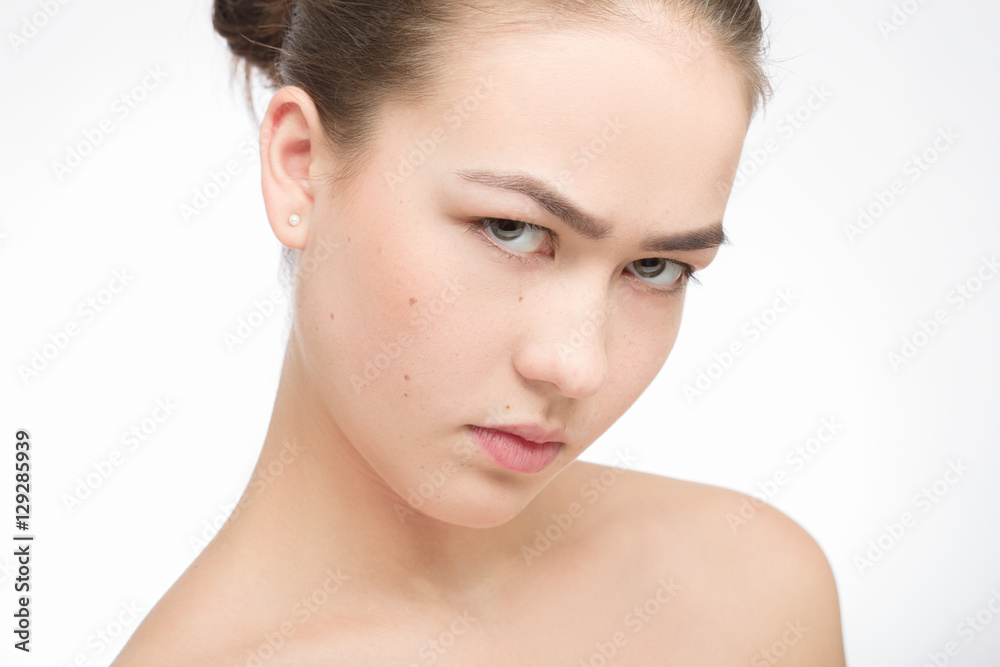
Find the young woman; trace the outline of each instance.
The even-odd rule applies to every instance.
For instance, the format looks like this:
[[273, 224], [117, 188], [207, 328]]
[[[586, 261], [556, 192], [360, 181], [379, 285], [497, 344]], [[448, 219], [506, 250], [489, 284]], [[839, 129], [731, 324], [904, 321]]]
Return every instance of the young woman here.
[[687, 281], [711, 262], [724, 238], [721, 223], [749, 122], [769, 89], [762, 69], [761, 14], [755, 0], [513, 0], [279, 1], [218, 0], [213, 22], [239, 59], [269, 75], [276, 88], [261, 125], [262, 188], [268, 219], [295, 273], [293, 319], [271, 423], [254, 476], [226, 525], [148, 615], [114, 664], [118, 667], [165, 665], [418, 665], [487, 666], [844, 665], [838, 598], [830, 567], [815, 541], [789, 518], [767, 506], [755, 506], [738, 532], [726, 521], [748, 498], [720, 488], [576, 460], [636, 400], [660, 370], [677, 335]]

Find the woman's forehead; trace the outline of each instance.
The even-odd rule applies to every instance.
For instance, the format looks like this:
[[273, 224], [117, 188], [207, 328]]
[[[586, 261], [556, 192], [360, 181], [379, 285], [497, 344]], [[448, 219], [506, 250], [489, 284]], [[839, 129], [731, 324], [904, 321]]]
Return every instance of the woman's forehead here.
[[547, 34], [530, 32], [520, 37], [504, 32], [456, 58], [454, 71], [435, 88], [434, 98], [419, 104], [399, 103], [384, 118], [386, 163], [409, 163], [425, 172], [450, 173], [460, 168], [532, 172], [589, 201], [593, 209], [611, 214], [627, 199], [631, 218], [666, 210], [687, 217], [686, 206], [718, 219], [726, 203], [718, 184], [733, 181], [746, 131], [747, 114], [741, 85], [722, 61], [709, 57], [677, 61], [629, 36], [601, 35], [563, 30]]

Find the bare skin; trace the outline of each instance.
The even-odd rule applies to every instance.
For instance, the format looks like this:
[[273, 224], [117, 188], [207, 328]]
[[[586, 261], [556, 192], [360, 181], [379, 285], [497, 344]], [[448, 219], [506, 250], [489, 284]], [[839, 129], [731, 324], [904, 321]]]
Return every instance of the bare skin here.
[[[340, 164], [325, 144], [316, 109], [304, 91], [289, 86], [275, 93], [261, 126], [262, 185], [269, 222], [282, 244], [305, 251], [292, 329], [271, 422], [254, 478], [230, 520], [144, 620], [114, 665], [253, 665], [399, 665], [599, 665], [605, 655], [622, 665], [845, 665], [836, 585], [817, 543], [793, 521], [766, 505], [738, 528], [730, 520], [746, 497], [723, 489], [575, 460], [641, 395], [666, 360], [680, 325], [684, 283], [677, 261], [704, 269], [718, 247], [654, 252], [640, 248], [640, 238], [708, 231], [722, 219], [748, 124], [741, 87], [711, 49], [691, 49], [691, 37], [677, 32], [672, 51], [624, 34], [603, 36], [563, 30], [499, 34], [478, 42], [423, 104], [391, 103], [384, 110], [377, 149], [365, 170], [332, 185], [322, 177]], [[555, 461], [538, 473], [513, 472], [496, 464], [472, 443], [463, 427], [523, 422], [563, 428], [568, 436]], [[536, 175], [613, 230], [605, 239], [584, 238], [552, 211], [524, 196], [455, 176], [457, 170], [519, 171]], [[482, 216], [533, 223], [558, 234], [558, 241], [524, 228], [517, 239], [469, 229]], [[663, 275], [633, 273], [636, 261], [665, 259]], [[531, 264], [510, 260], [507, 252], [533, 258]]]

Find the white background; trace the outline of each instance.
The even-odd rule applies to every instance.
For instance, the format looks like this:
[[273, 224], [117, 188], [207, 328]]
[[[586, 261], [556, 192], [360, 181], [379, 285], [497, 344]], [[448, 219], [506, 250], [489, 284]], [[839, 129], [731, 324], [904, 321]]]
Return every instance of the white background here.
[[[1000, 228], [995, 204], [1000, 96], [1000, 4], [970, 0], [909, 0], [894, 32], [885, 35], [878, 22], [892, 20], [894, 4], [887, 0], [766, 0], [777, 96], [752, 126], [726, 222], [732, 241], [689, 293], [681, 335], [664, 369], [640, 399], [582, 458], [610, 464], [619, 448], [632, 452], [641, 470], [759, 493], [806, 528], [826, 551], [838, 580], [849, 665], [922, 665], [952, 641], [959, 651], [946, 664], [975, 667], [1000, 665], [1000, 617], [970, 636], [959, 624], [1000, 600], [1000, 457], [997, 432], [1000, 403], [1000, 279], [975, 282], [983, 261], [1000, 256]], [[248, 480], [268, 423], [283, 352], [285, 306], [270, 315], [245, 343], [231, 351], [223, 339], [278, 287], [279, 246], [263, 216], [255, 126], [228, 71], [229, 54], [211, 28], [209, 2], [70, 1], [16, 49], [10, 41], [40, 9], [40, 0], [7, 0], [1, 13], [0, 308], [3, 317], [0, 374], [0, 515], [13, 515], [13, 442], [16, 429], [29, 428], [33, 440], [32, 559], [33, 653], [12, 650], [13, 548], [0, 547], [0, 665], [107, 665], [136, 625], [132, 620], [105, 650], [95, 633], [111, 629], [128, 603], [146, 613], [198, 553], [197, 537], [222, 520]], [[151, 418], [158, 398], [178, 406], [133, 452], [122, 447], [121, 434]], [[72, 511], [63, 500], [118, 448], [124, 460]], [[37, 375], [24, 380], [18, 371], [73, 321], [81, 328]], [[824, 418], [842, 425], [807, 464], [797, 468], [785, 457], [816, 435]], [[181, 213], [231, 160], [241, 171], [187, 222]], [[73, 171], [58, 178], [53, 167], [98, 129], [104, 118], [112, 128]], [[896, 179], [902, 193], [858, 236], [845, 231]], [[91, 321], [77, 307], [107, 288], [117, 270], [133, 277]], [[928, 509], [913, 497], [943, 477], [953, 461], [968, 469]], [[889, 360], [941, 309], [947, 319], [902, 365]], [[911, 159], [929, 149], [935, 161], [913, 181]], [[796, 301], [774, 320], [768, 310], [783, 289]], [[907, 512], [916, 519], [897, 540], [885, 532]], [[689, 401], [683, 386], [695, 386], [700, 370], [715, 377]], [[880, 538], [885, 550], [869, 567], [859, 562]], [[717, 360], [736, 341], [744, 351], [724, 368]], [[950, 128], [956, 139], [935, 155], [935, 136]], [[160, 69], [164, 80], [142, 89], [147, 68]], [[770, 322], [755, 340], [746, 333], [756, 317]], [[980, 290], [959, 308], [956, 286]], [[124, 115], [121, 95], [144, 98]], [[0, 531], [6, 545], [15, 531], [12, 518]]]

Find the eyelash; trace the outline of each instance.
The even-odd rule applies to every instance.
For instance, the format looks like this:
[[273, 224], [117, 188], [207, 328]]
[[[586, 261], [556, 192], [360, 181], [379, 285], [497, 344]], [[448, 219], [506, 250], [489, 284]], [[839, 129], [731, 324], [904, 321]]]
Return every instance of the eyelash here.
[[[555, 247], [558, 247], [558, 237], [555, 232], [544, 227], [527, 222], [491, 217], [481, 217], [472, 221], [466, 231], [476, 231], [480, 238], [492, 247], [501, 251], [509, 259], [524, 264], [535, 263], [539, 258], [529, 257], [510, 251], [489, 238], [485, 230], [491, 223], [500, 222], [512, 222], [522, 224], [529, 228], [546, 233]], [[694, 267], [686, 263], [666, 258], [657, 258], [675, 264], [682, 269], [682, 276], [678, 282], [677, 286], [669, 289], [652, 287], [639, 276], [632, 275], [641, 284], [643, 290], [657, 296], [665, 298], [676, 298], [689, 282], [698, 285], [702, 284], [695, 275]]]

